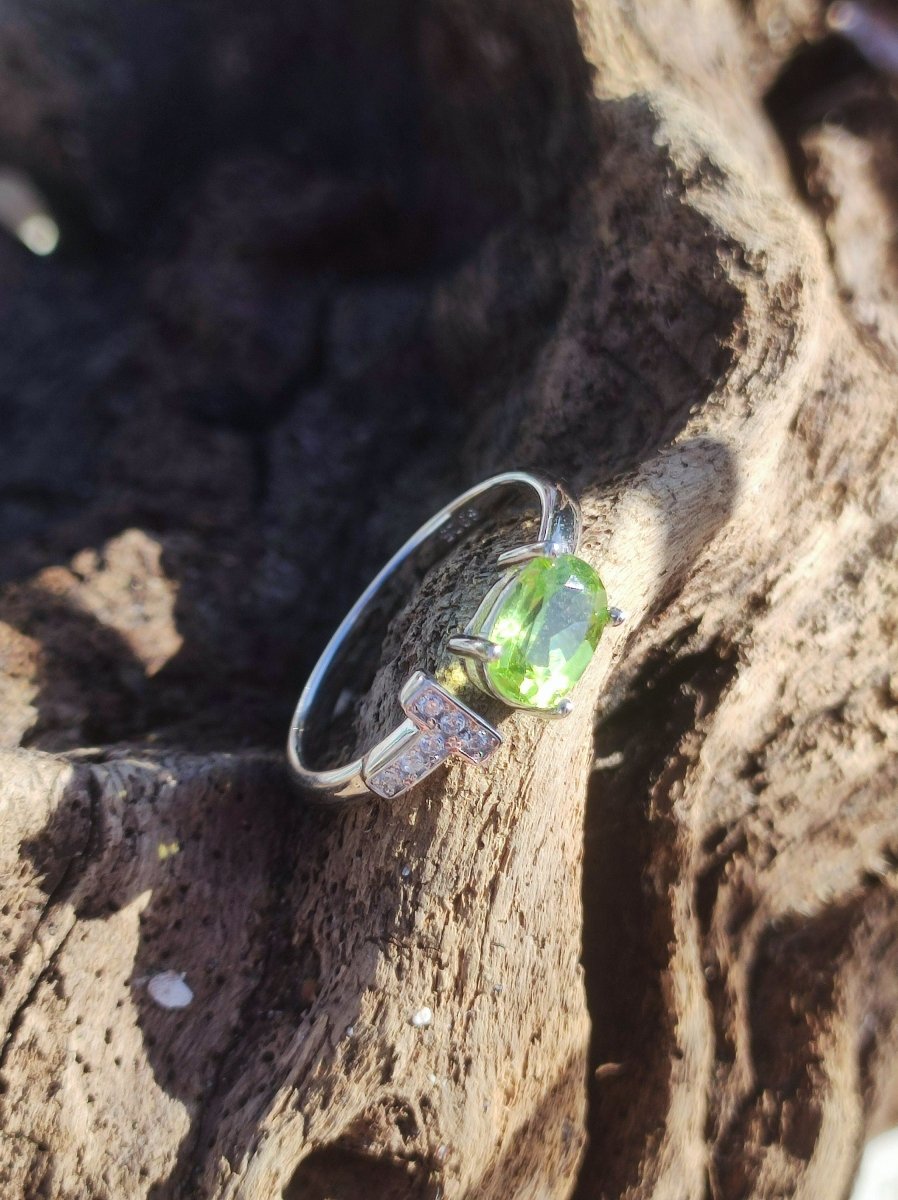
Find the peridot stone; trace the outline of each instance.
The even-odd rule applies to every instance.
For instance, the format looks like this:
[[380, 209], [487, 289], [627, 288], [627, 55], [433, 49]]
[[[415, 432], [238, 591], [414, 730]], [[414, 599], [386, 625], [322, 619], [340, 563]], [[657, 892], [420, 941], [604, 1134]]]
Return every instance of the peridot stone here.
[[495, 693], [512, 704], [543, 709], [552, 708], [568, 694], [586, 669], [610, 616], [605, 589], [596, 571], [583, 560], [570, 554], [533, 559], [520, 569], [484, 634], [502, 648], [501, 658], [484, 666]]

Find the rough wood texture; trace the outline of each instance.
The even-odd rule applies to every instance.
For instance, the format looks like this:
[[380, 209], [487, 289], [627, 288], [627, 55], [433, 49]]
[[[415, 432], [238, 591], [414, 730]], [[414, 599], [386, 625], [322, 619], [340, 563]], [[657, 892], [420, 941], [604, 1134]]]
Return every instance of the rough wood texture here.
[[[521, 0], [206, 6], [101, 2], [92, 10], [11, 5], [3, 19], [0, 143], [45, 188], [63, 223], [63, 253], [42, 264], [4, 242], [0, 526], [5, 542], [1, 607], [2, 1195], [62, 1200], [207, 1197], [652, 1200], [842, 1199], [865, 1137], [898, 1116], [898, 806], [896, 315], [896, 103], [887, 81], [829, 34], [814, 4]], [[500, 762], [484, 774], [455, 765], [405, 802], [322, 816], [294, 803], [280, 749], [295, 691], [335, 619], [397, 540], [464, 484], [517, 463], [564, 473], [585, 499], [586, 549], [630, 623], [604, 642], [568, 721], [545, 726], [511, 717]], [[418, 652], [478, 599], [478, 578], [460, 554], [430, 577], [392, 627], [361, 723], [369, 735], [391, 718], [391, 695]], [[162, 970], [184, 973], [194, 1000], [169, 1010], [152, 1000], [147, 980]]]

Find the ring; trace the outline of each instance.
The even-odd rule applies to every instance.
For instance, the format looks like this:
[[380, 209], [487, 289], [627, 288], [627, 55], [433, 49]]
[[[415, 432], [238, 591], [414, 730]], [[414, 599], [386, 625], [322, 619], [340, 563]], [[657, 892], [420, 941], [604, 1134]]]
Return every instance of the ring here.
[[339, 688], [340, 676], [358, 655], [358, 635], [380, 608], [389, 585], [404, 577], [406, 565], [423, 574], [515, 490], [538, 502], [539, 526], [536, 539], [499, 554], [496, 564], [498, 576], [463, 629], [447, 637], [447, 650], [461, 660], [473, 687], [514, 709], [521, 709], [542, 717], [564, 717], [572, 710], [569, 693], [585, 671], [605, 627], [623, 622], [621, 610], [608, 607], [605, 589], [596, 571], [577, 555], [582, 525], [579, 504], [562, 484], [530, 471], [508, 471], [485, 480], [445, 506], [408, 539], [370, 583], [331, 637], [302, 691], [289, 729], [288, 758], [297, 783], [321, 801], [347, 801], [372, 793], [388, 800], [402, 795], [452, 756], [482, 766], [504, 741], [498, 730], [444, 683], [417, 669], [400, 688], [398, 699], [405, 717], [390, 733], [362, 755], [341, 767], [314, 769], [307, 762], [312, 735], [342, 715], [346, 691]]

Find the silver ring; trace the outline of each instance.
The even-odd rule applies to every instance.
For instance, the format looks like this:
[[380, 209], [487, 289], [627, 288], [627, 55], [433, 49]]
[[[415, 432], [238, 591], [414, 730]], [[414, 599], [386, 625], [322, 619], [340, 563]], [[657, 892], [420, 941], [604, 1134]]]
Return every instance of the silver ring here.
[[499, 576], [463, 630], [448, 637], [447, 649], [464, 662], [468, 678], [476, 688], [508, 705], [545, 717], [567, 716], [572, 707], [567, 693], [582, 674], [605, 626], [622, 622], [620, 610], [609, 609], [603, 585], [592, 567], [576, 556], [581, 534], [580, 506], [563, 485], [533, 472], [509, 471], [487, 479], [447, 504], [404, 543], [367, 587], [331, 637], [301, 693], [288, 734], [288, 758], [297, 783], [321, 801], [345, 801], [371, 794], [390, 799], [402, 795], [453, 755], [482, 766], [504, 740], [495, 727], [436, 678], [418, 669], [405, 681], [397, 697], [406, 717], [370, 750], [342, 767], [315, 770], [306, 762], [310, 729], [337, 715], [341, 703], [333, 685], [342, 660], [349, 657], [354, 638], [378, 604], [385, 586], [406, 563], [432, 565], [496, 507], [510, 487], [531, 495], [540, 507], [537, 539], [498, 555]]

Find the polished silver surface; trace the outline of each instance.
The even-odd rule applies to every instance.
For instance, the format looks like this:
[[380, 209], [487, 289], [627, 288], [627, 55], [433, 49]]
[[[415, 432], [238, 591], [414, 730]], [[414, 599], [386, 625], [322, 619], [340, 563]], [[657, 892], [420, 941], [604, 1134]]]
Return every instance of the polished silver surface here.
[[[535, 500], [540, 520], [536, 539], [505, 553], [498, 559], [504, 574], [489, 592], [466, 629], [449, 640], [449, 649], [463, 659], [471, 679], [480, 689], [494, 695], [483, 665], [494, 660], [497, 648], [480, 632], [488, 623], [478, 618], [495, 610], [516, 575], [512, 567], [540, 556], [577, 552], [582, 520], [577, 502], [561, 484], [529, 471], [512, 471], [497, 475], [470, 489], [442, 509], [405, 542], [370, 583], [333, 634], [302, 691], [291, 724], [288, 741], [288, 758], [297, 782], [321, 801], [342, 802], [372, 793], [389, 798], [402, 794], [455, 754], [478, 764], [484, 762], [503, 740], [495, 728], [421, 670], [413, 673], [398, 696], [406, 718], [374, 747], [340, 767], [316, 770], [307, 763], [305, 745], [313, 718], [326, 725], [345, 701], [345, 688], [327, 709], [326, 694], [341, 661], [378, 601], [385, 584], [407, 563], [423, 559], [427, 567], [447, 553], [462, 536], [488, 516], [511, 488]], [[547, 717], [565, 716], [570, 710], [570, 702], [564, 701], [551, 710], [526, 710]], [[427, 700], [434, 713], [429, 717], [420, 706]], [[444, 717], [445, 730], [438, 722]]]
[[502, 650], [500, 646], [486, 638], [478, 636], [454, 635], [448, 641], [448, 649], [458, 657], [467, 658], [482, 663], [496, 662], [501, 658]]
[[566, 543], [555, 540], [545, 540], [513, 548], [499, 555], [497, 562], [500, 567], [505, 567], [522, 564], [537, 558], [557, 556], [561, 554], [571, 552], [566, 548]]

